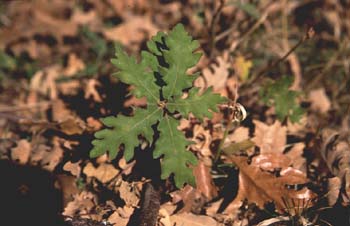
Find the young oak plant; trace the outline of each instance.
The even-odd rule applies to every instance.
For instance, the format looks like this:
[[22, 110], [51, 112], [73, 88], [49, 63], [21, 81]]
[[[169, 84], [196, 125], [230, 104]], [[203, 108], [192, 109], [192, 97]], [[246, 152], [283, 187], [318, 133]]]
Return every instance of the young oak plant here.
[[[199, 75], [187, 75], [187, 70], [196, 65], [202, 54], [193, 52], [199, 47], [198, 41], [192, 39], [185, 30], [182, 24], [178, 24], [169, 33], [159, 32], [147, 43], [148, 51], [141, 51], [141, 59], [138, 64], [135, 58], [126, 54], [118, 44], [116, 48], [116, 57], [110, 61], [120, 70], [114, 75], [121, 81], [134, 87], [131, 93], [138, 98], [147, 97], [147, 108], [136, 108], [132, 116], [119, 115], [116, 117], [112, 116], [100, 119], [107, 128], [94, 133], [96, 139], [92, 141], [93, 147], [90, 153], [90, 157], [96, 157], [107, 152], [112, 160], [116, 157], [120, 147], [123, 146], [125, 159], [129, 162], [133, 157], [135, 147], [140, 145], [140, 135], [147, 140], [150, 144], [154, 144], [153, 158], [161, 158], [161, 178], [166, 179], [173, 173], [175, 184], [179, 189], [186, 183], [195, 185], [194, 177], [189, 166], [197, 163], [196, 156], [185, 148], [192, 142], [187, 140], [182, 132], [177, 129], [179, 125], [179, 115], [187, 118], [191, 112], [197, 118], [203, 120], [204, 117], [212, 118], [212, 111], [217, 112], [217, 105], [226, 102], [226, 98], [213, 93], [209, 87], [204, 93], [200, 94], [198, 88], [193, 87], [193, 82]], [[154, 133], [159, 133], [158, 139], [154, 140]]]

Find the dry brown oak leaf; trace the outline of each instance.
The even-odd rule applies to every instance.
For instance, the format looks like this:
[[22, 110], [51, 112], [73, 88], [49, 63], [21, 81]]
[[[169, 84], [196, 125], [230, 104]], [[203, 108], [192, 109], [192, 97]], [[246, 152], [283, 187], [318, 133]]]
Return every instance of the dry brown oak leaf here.
[[[228, 212], [231, 210], [236, 209], [239, 203], [246, 199], [250, 202], [254, 202], [259, 208], [264, 208], [264, 205], [269, 202], [274, 202], [277, 211], [290, 213], [294, 210], [287, 209], [285, 201], [289, 207], [293, 207], [292, 200], [296, 202], [304, 200], [305, 202], [312, 199], [316, 196], [312, 191], [305, 187], [300, 190], [289, 189], [290, 186], [298, 184], [306, 184], [308, 181], [304, 173], [299, 170], [290, 167], [291, 161], [287, 156], [277, 153], [267, 153], [265, 154], [261, 154], [253, 158], [250, 164], [248, 164], [248, 157], [231, 155], [229, 158], [234, 164], [238, 166], [240, 170], [239, 175], [239, 186], [238, 193], [235, 199], [224, 212]], [[279, 171], [279, 175], [276, 177], [276, 171]]]
[[[338, 177], [342, 183], [340, 189], [341, 193], [340, 193], [343, 206], [344, 205], [350, 205], [350, 132], [348, 131], [341, 132], [339, 133], [331, 129], [324, 129], [322, 133], [322, 141], [321, 154], [326, 162], [329, 169], [333, 175]], [[331, 203], [335, 203], [333, 200]]]

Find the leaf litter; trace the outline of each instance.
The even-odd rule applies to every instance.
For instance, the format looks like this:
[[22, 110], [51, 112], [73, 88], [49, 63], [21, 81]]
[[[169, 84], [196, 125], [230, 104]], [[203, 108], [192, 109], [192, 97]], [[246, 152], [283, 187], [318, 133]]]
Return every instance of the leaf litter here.
[[[63, 225], [73, 225], [82, 222], [97, 225], [102, 222], [112, 225], [130, 225], [134, 219], [144, 223], [146, 218], [160, 225], [271, 225], [277, 223], [288, 225], [305, 225], [311, 223], [329, 222], [333, 225], [346, 225], [340, 219], [346, 219], [350, 196], [349, 155], [349, 103], [348, 92], [349, 68], [348, 47], [350, 31], [346, 2], [331, 1], [321, 4], [300, 1], [282, 2], [264, 1], [256, 3], [232, 4], [228, 1], [192, 1], [184, 2], [138, 1], [58, 1], [38, 0], [33, 2], [17, 1], [5, 3], [0, 8], [0, 55], [12, 60], [0, 62], [0, 161], [9, 161], [19, 169], [31, 167], [50, 173], [62, 195], [60, 214]], [[141, 99], [133, 87], [123, 84], [129, 77], [119, 80], [109, 76], [115, 71], [109, 61], [113, 57], [115, 41], [122, 45], [125, 50], [138, 58], [150, 37], [160, 31], [168, 32], [179, 22], [185, 23], [185, 30], [200, 43], [198, 50], [204, 54], [198, 64], [186, 73], [202, 72], [194, 83], [202, 92], [209, 87], [232, 101], [241, 103], [248, 111], [247, 119], [231, 128], [229, 124], [229, 112], [223, 105], [213, 119], [199, 121], [200, 111], [190, 111], [185, 104], [179, 108], [185, 117], [171, 127], [186, 138], [187, 149], [193, 153], [199, 164], [192, 169], [197, 187], [187, 186], [176, 190], [173, 179], [161, 180], [158, 165], [138, 155], [148, 155], [147, 142], [133, 150], [135, 157], [130, 161], [116, 154], [113, 161], [106, 154], [92, 160], [88, 157], [93, 133], [104, 128], [99, 118], [122, 113], [121, 120], [129, 117], [137, 106], [143, 111], [149, 100]], [[306, 22], [305, 11], [317, 31], [313, 39], [299, 45], [284, 61], [274, 64], [276, 60], [283, 58], [299, 37], [303, 37]], [[165, 81], [179, 88], [175, 91], [164, 89], [164, 97], [181, 94], [187, 84], [178, 84], [169, 75]], [[8, 196], [15, 205], [19, 201], [6, 189], [12, 186], [12, 178], [5, 180], [1, 193]], [[200, 108], [211, 108], [190, 91], [187, 96]], [[24, 179], [14, 190], [23, 193], [34, 192]], [[232, 152], [221, 155], [218, 161], [214, 161], [221, 139], [225, 139], [222, 148]], [[21, 225], [20, 212], [10, 214], [13, 225]], [[143, 210], [149, 205], [159, 205], [152, 214]], [[26, 223], [41, 225], [44, 215]], [[150, 194], [157, 203], [141, 204]], [[263, 76], [258, 75], [266, 66], [275, 65]], [[161, 146], [169, 146], [168, 140], [163, 140]], [[321, 26], [322, 21], [328, 21], [329, 25]], [[150, 182], [155, 188], [147, 191]], [[53, 226], [59, 221], [50, 221]], [[13, 172], [4, 170], [3, 174]], [[225, 128], [229, 133], [224, 136]]]

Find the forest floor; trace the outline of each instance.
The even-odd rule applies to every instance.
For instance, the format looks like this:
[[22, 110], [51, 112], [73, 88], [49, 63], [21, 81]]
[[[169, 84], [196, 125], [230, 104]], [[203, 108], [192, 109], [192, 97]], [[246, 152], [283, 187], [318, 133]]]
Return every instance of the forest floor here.
[[[343, 226], [350, 225], [350, 67], [350, 2], [343, 0], [263, 0], [186, 0], [182, 1], [132, 0], [41, 0], [25, 1], [15, 0], [0, 2], [0, 217], [0, 225], [43, 225], [48, 226], [79, 225], [152, 225], [165, 226], [260, 225], [326, 225]], [[131, 88], [111, 75], [118, 70], [110, 61], [115, 55], [114, 43], [120, 43], [129, 54], [139, 58], [141, 50], [147, 49], [146, 42], [159, 31], [167, 32], [181, 22], [189, 34], [201, 44], [197, 51], [203, 54], [199, 62], [191, 71], [200, 73], [193, 86], [205, 89], [211, 86], [213, 91], [230, 99], [229, 104], [218, 106], [220, 111], [202, 122], [193, 117], [181, 119], [179, 130], [193, 143], [186, 148], [198, 158], [198, 164], [192, 167], [197, 187], [187, 186], [177, 189], [172, 176], [164, 181], [160, 179], [160, 159], [153, 159], [151, 151], [141, 145], [135, 149], [135, 158], [126, 162], [122, 149], [115, 159], [110, 160], [107, 154], [94, 158], [89, 157], [94, 133], [105, 127], [99, 119], [111, 115], [132, 115], [134, 107], [144, 107], [147, 102], [129, 95]], [[247, 115], [231, 124], [232, 120], [245, 111]]]

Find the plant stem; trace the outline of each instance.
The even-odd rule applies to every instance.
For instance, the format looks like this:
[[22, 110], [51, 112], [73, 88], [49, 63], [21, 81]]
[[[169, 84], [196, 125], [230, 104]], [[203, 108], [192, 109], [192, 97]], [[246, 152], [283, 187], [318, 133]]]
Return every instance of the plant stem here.
[[234, 127], [232, 126], [236, 126], [239, 124], [233, 123], [235, 122], [231, 119], [230, 119], [226, 128], [224, 132], [223, 138], [221, 140], [218, 147], [217, 152], [214, 159], [214, 163], [216, 163], [218, 160], [222, 152], [223, 146], [226, 139], [229, 133], [229, 131]]

